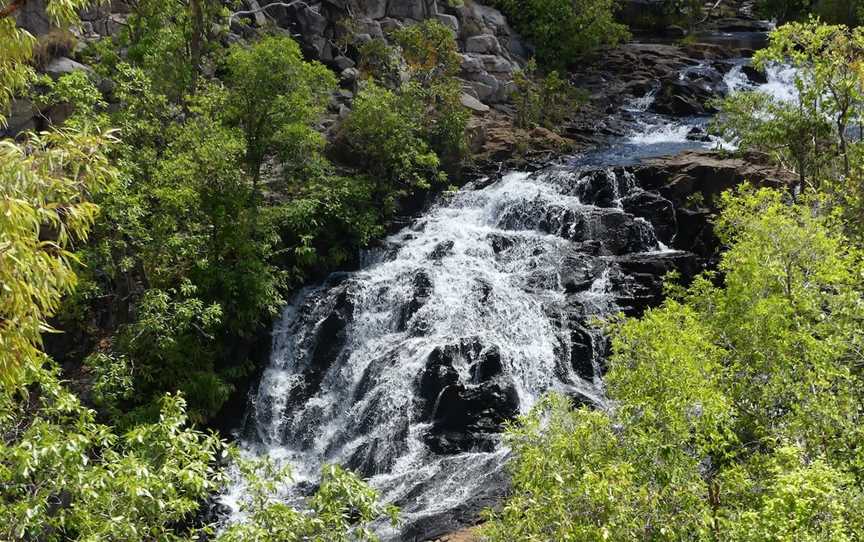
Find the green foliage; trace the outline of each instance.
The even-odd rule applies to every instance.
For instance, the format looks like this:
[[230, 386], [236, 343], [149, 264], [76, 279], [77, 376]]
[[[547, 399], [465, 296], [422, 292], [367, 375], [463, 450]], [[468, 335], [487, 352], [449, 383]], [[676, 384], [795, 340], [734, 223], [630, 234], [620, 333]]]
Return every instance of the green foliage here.
[[420, 23], [400, 28], [393, 33], [394, 40], [402, 48], [402, 55], [407, 64], [410, 78], [422, 84], [427, 84], [440, 79], [457, 75], [460, 70], [461, 60], [452, 30], [439, 21], [433, 19], [429, 19]]
[[309, 137], [312, 132], [311, 124], [320, 116], [335, 85], [335, 76], [321, 64], [304, 62], [298, 43], [289, 38], [268, 37], [247, 48], [237, 45], [230, 50], [226, 61], [227, 83], [230, 94], [225, 104], [227, 120], [241, 129], [246, 143], [246, 163], [249, 175], [255, 179], [259, 179], [261, 166], [268, 155], [276, 154], [293, 140]]
[[122, 436], [115, 435], [108, 427], [95, 423], [93, 412], [82, 407], [74, 396], [59, 386], [53, 374], [41, 370], [31, 376], [38, 384], [38, 391], [30, 404], [5, 395], [0, 401], [0, 413], [5, 427], [18, 427], [17, 431], [4, 433], [0, 448], [0, 520], [0, 536], [7, 540], [37, 539], [48, 541], [77, 540], [180, 540], [186, 538], [178, 523], [190, 520], [205, 496], [221, 486], [223, 476], [213, 469], [213, 463], [223, 444], [218, 439], [187, 428], [182, 398], [170, 396], [163, 398], [159, 423], [139, 426]]
[[[18, 27], [15, 16], [22, 3], [13, 2], [9, 0], [0, 0], [0, 10], [3, 14], [0, 18], [0, 43], [4, 44], [0, 52], [0, 127], [5, 125], [8, 106], [14, 97], [27, 89], [34, 76], [34, 71], [29, 63], [32, 59], [37, 40], [28, 32]], [[45, 2], [45, 17], [60, 31], [79, 22], [78, 13], [93, 3], [89, 0], [50, 0]]]
[[[368, 42], [361, 50], [361, 69], [373, 78], [360, 92], [351, 115], [345, 124], [344, 134], [352, 151], [358, 155], [364, 169], [374, 177], [385, 176], [378, 184], [379, 201], [391, 203], [397, 193], [385, 194], [393, 189], [402, 193], [415, 187], [426, 189], [444, 178], [437, 170], [457, 171], [467, 150], [465, 132], [470, 114], [461, 103], [462, 85], [455, 76], [459, 71], [461, 61], [453, 32], [439, 21], [430, 19], [398, 30], [392, 36], [400, 49], [391, 48], [383, 40]], [[406, 79], [403, 83], [399, 74], [400, 59], [406, 65]], [[378, 114], [386, 115], [379, 123]], [[399, 141], [408, 143], [402, 149]]]
[[403, 57], [408, 67], [409, 84], [403, 86], [402, 93], [421, 103], [426, 113], [422, 117], [424, 139], [437, 154], [445, 166], [452, 170], [457, 166], [466, 152], [465, 132], [470, 112], [461, 104], [462, 84], [454, 77], [460, 72], [461, 60], [452, 30], [437, 20], [430, 19], [421, 23], [402, 28], [394, 33], [394, 38], [401, 48]]
[[501, 9], [518, 31], [535, 46], [538, 60], [544, 66], [565, 68], [580, 58], [602, 46], [613, 46], [628, 38], [627, 28], [615, 21], [614, 14], [617, 3], [613, 0], [495, 0], [494, 4]]
[[86, 239], [97, 213], [96, 207], [89, 201], [91, 192], [105, 188], [117, 178], [116, 169], [108, 163], [104, 150], [113, 140], [113, 135], [70, 131], [32, 135], [23, 146], [10, 141], [0, 141], [0, 278], [0, 381], [5, 389], [19, 384], [24, 371], [42, 366], [41, 334], [52, 330], [47, 322], [58, 310], [62, 296], [70, 292], [76, 282], [73, 266], [76, 260], [69, 249], [73, 243]]
[[774, 19], [782, 23], [805, 19], [811, 15], [816, 15], [823, 21], [833, 24], [842, 24], [850, 26], [858, 26], [863, 19], [864, 8], [859, 0], [759, 0], [756, 5], [757, 11], [760, 16], [770, 19]]
[[388, 45], [387, 41], [382, 38], [375, 38], [360, 46], [358, 67], [366, 80], [370, 78], [389, 88], [397, 88], [401, 84], [400, 73], [399, 73], [401, 58], [397, 49]]
[[549, 72], [546, 76], [541, 78], [537, 73], [536, 62], [532, 59], [523, 70], [517, 71], [514, 75], [514, 82], [517, 87], [513, 97], [516, 107], [515, 125], [519, 127], [528, 129], [537, 126], [542, 126], [551, 130], [558, 130], [568, 115], [585, 102], [585, 97], [566, 80], [561, 78], [557, 71]]
[[218, 542], [291, 542], [299, 540], [325, 540], [335, 542], [361, 541], [374, 542], [377, 538], [367, 525], [373, 521], [387, 517], [395, 526], [399, 509], [380, 504], [378, 494], [355, 475], [334, 465], [324, 467], [320, 486], [309, 502], [310, 513], [303, 513], [273, 498], [280, 488], [291, 482], [290, 470], [287, 466], [279, 467], [267, 458], [254, 461], [238, 459], [237, 466], [246, 490], [239, 509], [248, 516], [249, 520], [229, 526], [218, 538]]
[[509, 432], [508, 440], [518, 456], [513, 466], [514, 494], [502, 510], [492, 514], [486, 533], [490, 540], [721, 540], [744, 541], [793, 540], [858, 540], [864, 532], [860, 516], [863, 455], [860, 450], [862, 401], [862, 323], [864, 319], [860, 256], [825, 218], [812, 212], [818, 202], [788, 206], [778, 192], [746, 190], [724, 197], [724, 210], [717, 222], [717, 232], [730, 248], [721, 260], [722, 286], [708, 273], [658, 308], [614, 326], [613, 354], [606, 379], [610, 401], [607, 410], [575, 409], [562, 397], [548, 398]]
[[812, 18], [806, 23], [789, 23], [771, 33], [769, 47], [758, 52], [754, 58], [755, 65], [763, 70], [772, 63], [787, 63], [797, 70], [794, 81], [797, 92], [796, 100], [788, 104], [755, 92], [734, 94], [719, 103], [720, 114], [714, 125], [715, 131], [738, 142], [741, 150], [765, 152], [778, 164], [799, 176], [801, 188], [817, 189], [829, 195], [828, 205], [840, 207], [850, 218], [846, 221], [853, 230], [858, 221], [850, 217], [861, 211], [858, 163], [861, 156], [861, 140], [853, 137], [852, 126], [860, 125], [864, 117], [864, 70], [864, 30], [837, 25], [825, 25]]
[[828, 119], [812, 109], [801, 107], [797, 104], [781, 102], [764, 93], [754, 91], [735, 93], [717, 102], [720, 112], [712, 121], [711, 128], [714, 133], [728, 140], [734, 141], [741, 150], [765, 153], [774, 163], [798, 175], [802, 186], [816, 187], [820, 180], [825, 178], [831, 166], [831, 155], [836, 155], [836, 146], [833, 140], [834, 131]]
[[438, 171], [439, 159], [422, 137], [423, 128], [421, 103], [408, 93], [397, 93], [369, 81], [356, 97], [353, 110], [343, 126], [345, 137], [352, 150], [361, 161], [361, 165], [376, 181], [376, 199], [386, 207], [390, 206], [395, 195], [417, 189], [427, 189], [434, 183], [443, 182], [442, 176]]

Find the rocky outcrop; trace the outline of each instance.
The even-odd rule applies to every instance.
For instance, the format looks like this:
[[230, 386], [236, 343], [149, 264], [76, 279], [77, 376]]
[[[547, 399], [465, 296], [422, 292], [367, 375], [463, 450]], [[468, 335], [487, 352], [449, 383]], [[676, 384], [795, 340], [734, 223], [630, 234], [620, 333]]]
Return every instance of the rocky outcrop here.
[[[299, 2], [287, 7], [275, 4], [269, 10], [267, 0], [256, 0], [270, 17], [297, 37], [308, 57], [324, 62], [343, 74], [358, 60], [359, 46], [375, 38], [388, 39], [388, 35], [395, 29], [428, 19], [436, 19], [453, 30], [463, 56], [461, 77], [465, 84], [465, 90], [474, 99], [487, 103], [499, 103], [505, 101], [512, 90], [513, 72], [521, 66], [531, 54], [529, 48], [509, 25], [505, 17], [497, 9], [475, 2], [467, 2], [457, 8], [436, 0], [336, 0]], [[261, 25], [251, 13], [245, 20], [246, 24]], [[346, 19], [351, 21], [348, 29], [341, 23]], [[348, 48], [344, 47], [346, 31], [352, 35], [347, 36]]]
[[[670, 246], [695, 253], [706, 260], [716, 258], [719, 243], [710, 226], [710, 217], [717, 211], [718, 195], [746, 181], [756, 186], [767, 186], [790, 190], [796, 186], [797, 180], [793, 174], [769, 164], [766, 156], [751, 153], [743, 156], [733, 156], [711, 151], [690, 151], [676, 156], [653, 159], [632, 169], [639, 185], [650, 193], [654, 193], [671, 202], [675, 209], [675, 233]], [[641, 209], [646, 213], [656, 206], [642, 205]]]

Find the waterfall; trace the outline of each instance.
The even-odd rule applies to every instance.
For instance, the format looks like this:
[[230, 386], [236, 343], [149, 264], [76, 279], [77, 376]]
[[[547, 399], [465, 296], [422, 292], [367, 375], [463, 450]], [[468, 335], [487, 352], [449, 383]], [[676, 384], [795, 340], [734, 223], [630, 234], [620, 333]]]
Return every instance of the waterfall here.
[[[244, 452], [292, 464], [296, 484], [280, 497], [299, 504], [315, 483], [323, 463], [337, 463], [359, 472], [390, 502], [400, 506], [402, 525], [395, 530], [385, 525], [375, 527], [385, 540], [424, 540], [427, 535], [461, 527], [482, 509], [498, 502], [506, 489], [507, 448], [501, 444], [501, 424], [528, 410], [549, 390], [559, 390], [582, 404], [604, 405], [601, 373], [609, 344], [592, 322], [620, 311], [633, 314], [660, 299], [659, 276], [685, 261], [695, 269], [691, 254], [670, 249], [677, 228], [673, 204], [656, 194], [643, 192], [631, 173], [619, 166], [670, 151], [708, 147], [714, 143], [688, 140], [687, 134], [707, 119], [671, 119], [646, 112], [655, 96], [650, 92], [630, 106], [641, 128], [609, 149], [532, 173], [516, 172], [469, 186], [445, 198], [418, 219], [363, 256], [360, 271], [334, 274], [321, 284], [299, 291], [274, 328], [271, 360], [253, 392], [241, 441]], [[235, 509], [244, 487], [238, 480], [222, 498], [224, 504]], [[740, 70], [726, 77], [729, 88], [742, 88]], [[769, 88], [786, 75], [779, 69], [769, 76]]]
[[[286, 309], [274, 331], [272, 357], [253, 396], [244, 443], [247, 453], [264, 454], [292, 464], [297, 482], [313, 482], [323, 463], [340, 463], [365, 475], [387, 500], [400, 505], [405, 526], [470, 506], [473, 513], [500, 494], [507, 450], [499, 445], [501, 422], [528, 411], [546, 391], [558, 389], [585, 403], [603, 404], [599, 375], [604, 339], [590, 324], [592, 317], [616, 313], [630, 294], [618, 260], [634, 253], [663, 253], [650, 223], [623, 210], [621, 201], [638, 190], [631, 174], [611, 168], [584, 171], [560, 166], [536, 174], [511, 173], [481, 189], [464, 189], [430, 210], [424, 217], [386, 240], [384, 248], [367, 257], [368, 266], [358, 272], [332, 275], [324, 284], [301, 291]], [[229, 504], [243, 491], [239, 484], [223, 500]]]

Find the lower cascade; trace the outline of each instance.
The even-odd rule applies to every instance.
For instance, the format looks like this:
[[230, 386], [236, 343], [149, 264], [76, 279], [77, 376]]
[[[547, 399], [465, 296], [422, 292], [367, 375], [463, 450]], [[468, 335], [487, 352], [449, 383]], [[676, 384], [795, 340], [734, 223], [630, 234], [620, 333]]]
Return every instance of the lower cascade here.
[[[362, 473], [388, 502], [400, 505], [402, 524], [397, 532], [380, 527], [384, 539], [422, 539], [430, 528], [445, 529], [496, 501], [506, 484], [502, 469], [508, 451], [499, 445], [503, 422], [527, 411], [547, 390], [559, 390], [582, 402], [603, 405], [601, 370], [606, 342], [592, 320], [623, 310], [634, 313], [658, 297], [661, 271], [694, 266], [693, 255], [665, 248], [675, 234], [672, 203], [637, 187], [633, 175], [625, 170], [554, 167], [534, 174], [511, 173], [485, 187], [466, 188], [431, 209], [422, 219], [387, 239], [383, 247], [369, 253], [364, 270], [333, 275], [322, 285], [302, 291], [285, 310], [275, 330], [271, 361], [254, 392], [244, 435], [244, 447], [251, 453], [264, 453], [293, 465], [298, 499], [315, 480], [323, 463], [338, 463]], [[627, 211], [634, 202], [644, 208], [646, 197], [664, 223], [656, 225]], [[239, 485], [223, 499], [229, 504], [243, 490]]]

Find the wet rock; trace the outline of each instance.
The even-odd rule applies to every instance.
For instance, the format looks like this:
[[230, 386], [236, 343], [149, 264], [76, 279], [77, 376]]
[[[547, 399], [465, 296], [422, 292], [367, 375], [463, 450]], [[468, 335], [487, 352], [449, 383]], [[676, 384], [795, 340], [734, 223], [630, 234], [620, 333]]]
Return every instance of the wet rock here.
[[[426, 443], [435, 453], [450, 454], [475, 449], [491, 450], [496, 443], [504, 422], [516, 416], [519, 411], [519, 398], [512, 381], [505, 375], [499, 351], [495, 346], [485, 348], [477, 338], [466, 338], [455, 344], [436, 347], [430, 354], [425, 368], [418, 381], [418, 394], [421, 400], [420, 411], [421, 418], [432, 421], [432, 428], [426, 438]], [[459, 366], [468, 369], [471, 380], [467, 382], [461, 378]]]
[[564, 257], [561, 262], [559, 272], [559, 281], [564, 292], [569, 294], [576, 293], [589, 289], [595, 280], [602, 272], [604, 268], [603, 262], [595, 257], [580, 251], [576, 251]]
[[672, 25], [665, 28], [662, 32], [665, 37], [674, 39], [678, 39], [686, 37], [687, 31], [682, 27], [676, 25]]
[[712, 26], [721, 32], [768, 32], [774, 28], [770, 22], [752, 19], [730, 18], [725, 19], [720, 19], [712, 22]]
[[686, 285], [701, 269], [696, 255], [688, 252], [676, 251], [632, 254], [615, 258], [613, 261], [622, 273], [612, 276], [615, 301], [627, 316], [639, 316], [648, 308], [660, 304], [663, 299], [664, 276], [671, 271], [677, 271]]
[[411, 299], [403, 308], [399, 316], [397, 326], [397, 330], [404, 330], [408, 328], [411, 323], [411, 336], [418, 336], [429, 330], [425, 328], [425, 322], [412, 322], [412, 320], [417, 313], [427, 302], [433, 291], [433, 286], [429, 276], [425, 271], [421, 270], [414, 275], [412, 282], [412, 290]]
[[717, 195], [747, 180], [757, 186], [792, 187], [796, 181], [794, 176], [771, 165], [765, 156], [753, 153], [743, 156], [730, 156], [712, 151], [688, 151], [672, 157], [666, 157], [649, 160], [644, 164], [636, 167], [633, 171], [639, 185], [646, 189], [657, 191], [679, 208], [686, 206], [688, 197], [698, 192], [705, 201], [710, 205]]
[[643, 191], [639, 190], [623, 198], [621, 202], [623, 209], [637, 217], [641, 217], [650, 222], [659, 240], [666, 244], [670, 243], [678, 231], [677, 220], [673, 203], [656, 192]]
[[453, 254], [454, 240], [447, 240], [438, 244], [432, 251], [428, 256], [429, 259], [436, 262], [440, 262], [445, 257]]
[[767, 75], [763, 72], [750, 65], [742, 66], [741, 71], [747, 78], [751, 83], [758, 85], [765, 84], [768, 82]]
[[545, 213], [537, 225], [539, 230], [577, 242], [585, 242], [592, 241], [599, 242], [602, 248], [601, 252], [607, 254], [622, 254], [647, 250], [656, 245], [656, 239], [651, 226], [647, 222], [617, 208], [597, 208], [571, 209], [552, 206], [546, 209]]
[[586, 327], [576, 322], [572, 322], [570, 332], [571, 344], [570, 363], [575, 373], [580, 377], [587, 380], [591, 380], [596, 376], [595, 363], [597, 355], [594, 336]]
[[632, 188], [633, 182], [632, 175], [621, 168], [614, 169], [598, 169], [587, 172], [578, 182], [572, 193], [580, 198], [581, 202], [604, 207], [614, 207], [617, 201]]

